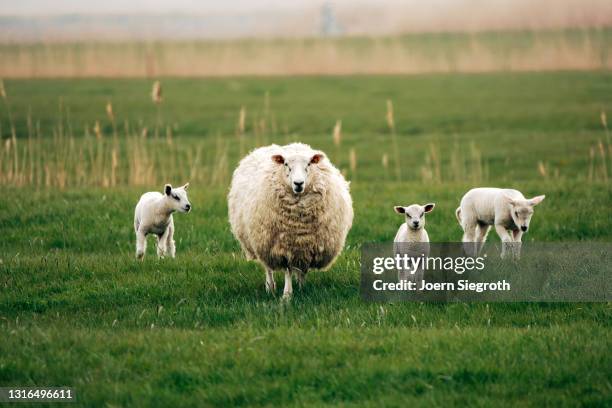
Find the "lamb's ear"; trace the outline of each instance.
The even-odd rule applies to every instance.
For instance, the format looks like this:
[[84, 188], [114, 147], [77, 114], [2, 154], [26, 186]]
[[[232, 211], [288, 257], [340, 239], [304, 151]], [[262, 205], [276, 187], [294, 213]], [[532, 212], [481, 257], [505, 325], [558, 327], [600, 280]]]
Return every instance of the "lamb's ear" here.
[[428, 213], [432, 211], [433, 211], [434, 207], [435, 207], [435, 203], [429, 203], [423, 206], [425, 211], [423, 212]]
[[164, 190], [164, 191], [166, 195], [170, 195], [171, 194], [172, 186], [170, 184], [166, 184]]
[[321, 153], [317, 153], [313, 155], [310, 161], [311, 164], [316, 164], [320, 162], [324, 157], [325, 156]]
[[394, 206], [394, 209], [396, 213], [401, 214], [405, 214], [405, 208], [401, 206]]
[[189, 186], [189, 182], [187, 182], [183, 187], [182, 185], [182, 189], [187, 190]]
[[546, 195], [539, 195], [529, 200], [529, 204], [532, 206], [538, 205], [540, 203], [544, 200], [545, 196]]
[[281, 155], [273, 155], [272, 158], [273, 161], [278, 164], [284, 164], [285, 162], [285, 160], [283, 156]]

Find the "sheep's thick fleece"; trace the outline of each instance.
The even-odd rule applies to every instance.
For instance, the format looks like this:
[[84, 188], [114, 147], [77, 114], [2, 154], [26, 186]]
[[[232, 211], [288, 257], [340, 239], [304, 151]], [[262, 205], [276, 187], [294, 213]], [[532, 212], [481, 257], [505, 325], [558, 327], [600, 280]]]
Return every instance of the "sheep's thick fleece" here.
[[330, 266], [342, 250], [353, 219], [352, 203], [348, 184], [340, 173], [326, 157], [311, 166], [308, 182], [303, 194], [295, 194], [285, 180], [283, 167], [272, 160], [273, 155], [284, 155], [301, 154], [311, 156], [319, 152], [304, 144], [295, 143], [285, 146], [272, 145], [254, 150], [242, 160], [234, 173], [228, 198], [229, 216], [232, 231], [248, 259], [256, 259], [269, 269], [276, 270], [296, 268], [304, 272], [311, 268], [324, 269]]

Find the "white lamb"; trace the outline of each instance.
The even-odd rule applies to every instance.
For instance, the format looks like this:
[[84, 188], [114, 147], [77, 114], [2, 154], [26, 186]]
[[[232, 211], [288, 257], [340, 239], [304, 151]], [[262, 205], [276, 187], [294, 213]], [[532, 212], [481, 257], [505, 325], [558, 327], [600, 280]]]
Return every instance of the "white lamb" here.
[[175, 257], [175, 243], [173, 238], [174, 230], [173, 213], [177, 211], [187, 213], [191, 210], [192, 207], [188, 199], [186, 191], [190, 183], [188, 183], [181, 187], [173, 188], [170, 184], [166, 184], [164, 188], [164, 194], [157, 192], [148, 192], [143, 194], [135, 207], [134, 226], [136, 237], [136, 258], [143, 259], [146, 249], [146, 236], [149, 234], [155, 234], [157, 238], [157, 253], [160, 258], [168, 254], [173, 258]]
[[327, 269], [341, 252], [353, 220], [352, 202], [348, 183], [322, 152], [300, 142], [284, 146], [272, 145], [256, 149], [242, 159], [234, 173], [228, 197], [229, 220], [233, 234], [237, 238], [246, 257], [260, 262], [266, 270], [266, 290], [273, 293], [276, 288], [273, 272], [282, 269], [285, 273], [284, 300], [292, 297], [292, 272], [297, 272], [298, 281], [301, 287], [310, 268]]
[[466, 251], [469, 255], [476, 256], [482, 248], [492, 224], [502, 241], [502, 257], [506, 257], [509, 247], [515, 257], [520, 256], [520, 248], [522, 236], [528, 230], [535, 206], [544, 200], [544, 195], [537, 196], [527, 200], [520, 191], [510, 189], [488, 188], [476, 188], [469, 191], [463, 196], [460, 206], [456, 211], [456, 217], [464, 231], [463, 240]]
[[[399, 228], [394, 239], [394, 254], [406, 254], [414, 257], [429, 256], [429, 237], [427, 232], [424, 227], [425, 225], [425, 214], [433, 211], [436, 203], [429, 203], [422, 206], [416, 203], [407, 207], [399, 206], [394, 207], [395, 212], [405, 216], [405, 221]], [[417, 269], [404, 269], [398, 270], [398, 280], [407, 280], [410, 278], [417, 281], [423, 279], [423, 268]]]

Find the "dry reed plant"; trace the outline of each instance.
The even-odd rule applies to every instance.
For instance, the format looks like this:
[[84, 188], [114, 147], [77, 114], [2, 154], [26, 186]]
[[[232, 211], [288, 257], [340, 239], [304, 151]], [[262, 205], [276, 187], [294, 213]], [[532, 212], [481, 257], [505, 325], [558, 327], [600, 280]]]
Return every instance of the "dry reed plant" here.
[[153, 83], [151, 96], [152, 100], [156, 107], [156, 119], [155, 138], [157, 139], [159, 136], [159, 130], [161, 126], [161, 105], [163, 100], [162, 93], [162, 89], [161, 82], [158, 80]]
[[388, 168], [389, 162], [388, 155], [389, 154], [385, 153], [382, 155], [381, 162], [382, 166], [384, 170], [384, 175], [386, 181], [388, 178]]
[[395, 127], [395, 122], [393, 104], [391, 100], [387, 100], [387, 107], [386, 118], [387, 124], [391, 133], [392, 145], [394, 156], [396, 181], [400, 182], [402, 180], [401, 173], [400, 153], [397, 138]]
[[355, 148], [351, 148], [349, 152], [349, 161], [352, 178], [354, 180], [356, 180], [357, 172], [357, 157], [356, 153]]
[[339, 75], [362, 74], [407, 74], [441, 72], [545, 71], [555, 70], [608, 70], [612, 65], [612, 44], [608, 41], [610, 28], [602, 28], [566, 30], [481, 33], [455, 33], [451, 38], [443, 33], [435, 37], [427, 34], [380, 38], [309, 39], [214, 41], [164, 41], [153, 44], [141, 41], [80, 43], [78, 47], [68, 42], [61, 43], [45, 42], [34, 47], [16, 43], [0, 44], [0, 76], [6, 78], [57, 77], [173, 77], [257, 75]]
[[590, 146], [589, 151], [589, 162], [587, 178], [589, 182], [602, 181], [607, 184], [611, 178], [608, 172], [609, 172], [608, 160], [610, 160], [610, 167], [612, 170], [612, 146], [610, 142], [609, 132], [606, 114], [604, 110], [601, 110], [600, 115], [600, 121], [606, 136], [606, 141], [605, 143], [600, 140], [594, 146]]
[[341, 120], [337, 120], [333, 130], [333, 142], [335, 146], [339, 148], [341, 144], [342, 140], [342, 122]]

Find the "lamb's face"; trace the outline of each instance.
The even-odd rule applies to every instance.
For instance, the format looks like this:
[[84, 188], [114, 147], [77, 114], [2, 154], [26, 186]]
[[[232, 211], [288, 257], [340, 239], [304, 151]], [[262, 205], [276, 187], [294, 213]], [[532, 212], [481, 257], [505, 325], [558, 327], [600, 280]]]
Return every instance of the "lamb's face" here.
[[323, 154], [317, 153], [311, 156], [308, 156], [297, 154], [287, 156], [279, 155], [273, 155], [272, 160], [278, 165], [283, 166], [283, 170], [286, 182], [295, 195], [302, 194], [306, 189], [309, 182], [309, 176], [311, 172], [312, 166], [318, 164], [323, 158]]
[[528, 200], [520, 200], [510, 199], [510, 204], [511, 216], [514, 223], [522, 232], [526, 232], [529, 228], [529, 225], [534, 212], [534, 206], [540, 203], [546, 197], [542, 195], [543, 196], [538, 196]]
[[175, 211], [177, 211], [185, 213], [189, 212], [192, 208], [187, 196], [187, 189], [190, 183], [186, 183], [183, 187], [173, 188], [170, 184], [166, 184], [164, 189], [168, 206]]
[[411, 205], [407, 207], [399, 206], [395, 206], [394, 209], [396, 213], [405, 215], [406, 221], [407, 226], [412, 230], [418, 230], [423, 228], [425, 224], [425, 214], [432, 211], [436, 205], [434, 203], [430, 203], [423, 206], [416, 204]]

